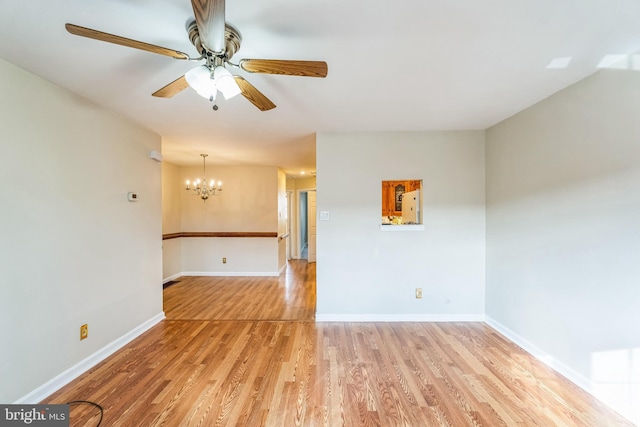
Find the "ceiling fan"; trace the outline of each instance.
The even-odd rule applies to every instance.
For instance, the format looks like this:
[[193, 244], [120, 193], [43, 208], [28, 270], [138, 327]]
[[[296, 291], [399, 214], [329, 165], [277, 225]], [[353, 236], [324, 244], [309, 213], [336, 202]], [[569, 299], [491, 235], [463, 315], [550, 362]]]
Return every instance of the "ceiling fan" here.
[[218, 90], [227, 99], [240, 93], [261, 111], [265, 111], [275, 108], [275, 104], [243, 77], [231, 74], [226, 68], [227, 65], [252, 73], [260, 73], [317, 77], [326, 77], [328, 70], [326, 62], [322, 61], [255, 59], [241, 59], [237, 64], [230, 61], [234, 54], [239, 50], [242, 40], [240, 32], [233, 26], [225, 21], [225, 0], [191, 0], [195, 19], [187, 25], [188, 37], [201, 56], [194, 58], [183, 52], [68, 23], [64, 26], [69, 33], [80, 36], [134, 48], [183, 60], [205, 62], [152, 94], [155, 97], [170, 98], [190, 86], [195, 89], [197, 93], [213, 102], [213, 109], [217, 110], [216, 97]]

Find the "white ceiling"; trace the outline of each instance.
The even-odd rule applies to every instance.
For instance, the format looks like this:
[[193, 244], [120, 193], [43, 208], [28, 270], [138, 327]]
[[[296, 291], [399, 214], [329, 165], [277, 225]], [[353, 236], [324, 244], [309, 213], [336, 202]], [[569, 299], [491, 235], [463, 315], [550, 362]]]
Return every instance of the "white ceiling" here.
[[[326, 79], [254, 74], [231, 69], [243, 76], [278, 106], [263, 113], [241, 96], [219, 103], [219, 111], [212, 111], [210, 103], [189, 88], [169, 99], [151, 97], [152, 93], [194, 67], [194, 63], [72, 35], [65, 31], [64, 23], [71, 23], [197, 55], [187, 36], [184, 24], [193, 17], [190, 0], [0, 0], [0, 57], [117, 112], [162, 135], [164, 160], [178, 164], [199, 164], [199, 153], [209, 153], [208, 164], [278, 165], [290, 174], [315, 170], [315, 131], [372, 131], [485, 129], [596, 71], [603, 58], [612, 55], [624, 55], [640, 50], [640, 0], [430, 0], [370, 1], [338, 0], [226, 0], [226, 19], [242, 32], [243, 42], [233, 61], [245, 58], [325, 60], [330, 68]], [[546, 68], [556, 58], [571, 58], [567, 68]]]

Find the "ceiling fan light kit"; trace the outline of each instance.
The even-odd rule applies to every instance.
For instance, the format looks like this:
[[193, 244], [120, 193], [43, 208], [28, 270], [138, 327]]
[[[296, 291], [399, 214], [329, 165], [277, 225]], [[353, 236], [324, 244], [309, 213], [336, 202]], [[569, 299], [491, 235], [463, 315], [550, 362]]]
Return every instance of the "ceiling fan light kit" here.
[[215, 66], [213, 73], [213, 80], [215, 85], [218, 89], [223, 95], [226, 101], [227, 100], [242, 93], [240, 88], [229, 71], [222, 66]]
[[213, 71], [205, 65], [201, 65], [187, 72], [184, 77], [191, 88], [192, 88], [201, 96], [212, 101], [216, 101], [217, 92], [220, 91], [226, 100], [241, 94], [241, 89], [229, 71], [222, 66], [218, 66], [214, 67]]
[[201, 96], [208, 99], [215, 100], [217, 92], [217, 89], [214, 81], [211, 77], [211, 70], [204, 65], [202, 65], [189, 70], [184, 76], [189, 86], [197, 92]]
[[226, 68], [226, 64], [250, 73], [259, 73], [326, 78], [328, 70], [326, 62], [322, 61], [279, 60], [261, 59], [242, 59], [236, 64], [229, 61], [240, 48], [242, 38], [239, 30], [225, 21], [225, 0], [191, 0], [195, 19], [187, 27], [188, 38], [201, 56], [194, 58], [182, 52], [67, 23], [65, 27], [70, 34], [134, 48], [183, 60], [199, 61], [205, 60], [206, 64], [198, 66], [152, 94], [154, 97], [169, 98], [189, 87], [193, 88], [198, 94], [214, 103], [213, 110], [219, 109], [215, 103], [217, 92], [221, 92], [226, 100], [241, 94], [262, 112], [275, 108], [275, 104], [245, 79], [241, 76], [231, 74]]

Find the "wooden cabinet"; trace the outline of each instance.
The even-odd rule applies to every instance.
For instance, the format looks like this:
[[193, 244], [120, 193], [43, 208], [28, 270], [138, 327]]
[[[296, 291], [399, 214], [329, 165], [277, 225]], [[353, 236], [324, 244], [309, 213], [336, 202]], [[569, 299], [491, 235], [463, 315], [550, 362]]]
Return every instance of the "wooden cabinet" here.
[[406, 192], [420, 189], [421, 185], [421, 180], [396, 180], [392, 181], [382, 181], [382, 216], [402, 216], [402, 195]]
[[382, 181], [382, 216], [390, 216], [394, 215], [394, 207], [393, 182], [391, 181]]

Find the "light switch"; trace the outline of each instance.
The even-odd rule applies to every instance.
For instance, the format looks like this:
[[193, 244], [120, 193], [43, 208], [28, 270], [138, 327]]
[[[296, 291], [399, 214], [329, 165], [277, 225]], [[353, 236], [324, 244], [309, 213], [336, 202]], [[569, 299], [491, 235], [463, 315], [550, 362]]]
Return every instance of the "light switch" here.
[[328, 211], [320, 211], [319, 218], [322, 221], [329, 221], [330, 219], [330, 212]]

